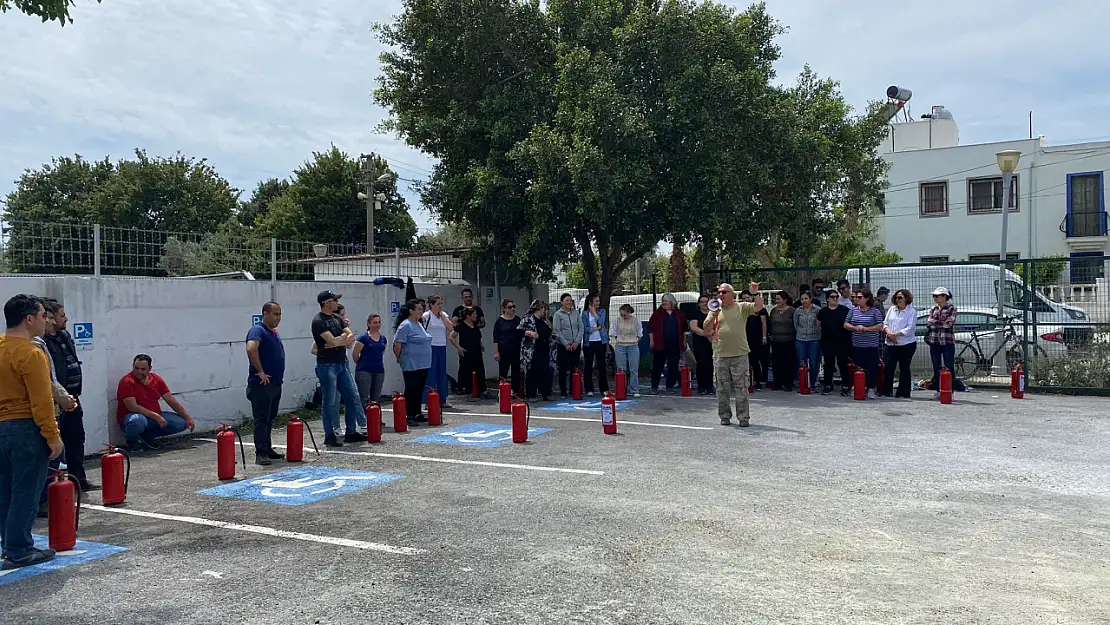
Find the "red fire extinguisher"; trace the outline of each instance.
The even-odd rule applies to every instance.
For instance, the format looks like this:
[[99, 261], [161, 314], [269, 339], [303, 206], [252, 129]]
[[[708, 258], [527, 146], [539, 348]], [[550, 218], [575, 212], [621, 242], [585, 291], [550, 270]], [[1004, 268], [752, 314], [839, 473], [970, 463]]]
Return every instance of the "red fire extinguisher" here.
[[686, 397], [692, 397], [692, 392], [690, 375], [690, 371], [689, 367], [683, 366], [680, 370], [681, 392], [681, 396]]
[[301, 420], [294, 414], [287, 423], [286, 434], [287, 439], [286, 446], [286, 462], [301, 462], [303, 458], [304, 444], [303, 446], [304, 432], [307, 429], [316, 454], [319, 456], [319, 451], [314, 439], [314, 435], [309, 424]]
[[885, 388], [884, 384], [885, 378], [885, 364], [883, 359], [879, 359], [878, 363], [877, 374], [877, 389], [881, 390]]
[[528, 438], [528, 432], [530, 417], [530, 407], [525, 400], [519, 397], [515, 397], [511, 405], [512, 442], [520, 444], [526, 443]]
[[750, 394], [755, 392], [755, 384], [753, 372], [752, 368], [749, 368], [749, 378], [748, 393]]
[[940, 404], [951, 404], [953, 401], [953, 381], [951, 372], [947, 367], [942, 367], [939, 376], [939, 382]]
[[472, 374], [472, 389], [471, 394], [473, 398], [480, 398], [480, 393], [478, 381], [479, 381], [478, 375], [475, 370]]
[[512, 409], [512, 391], [511, 384], [505, 379], [501, 379], [498, 385], [499, 411], [503, 414], [510, 414]]
[[853, 396], [855, 400], [862, 401], [866, 399], [867, 386], [866, 381], [866, 373], [864, 369], [860, 368], [855, 368], [853, 375]]
[[617, 400], [620, 401], [626, 400], [627, 396], [626, 383], [626, 375], [624, 369], [617, 369], [615, 376], [615, 395]]
[[241, 453], [244, 466], [246, 466], [245, 453], [238, 430], [222, 423], [221, 428], [217, 435], [217, 476], [219, 480], [229, 480], [234, 479], [236, 472], [236, 461], [234, 456], [235, 440], [239, 439]]
[[809, 369], [808, 360], [803, 360], [799, 368], [798, 376], [799, 378], [799, 393], [803, 395], [808, 395], [811, 391], [809, 384]]
[[102, 500], [104, 505], [116, 505], [124, 502], [129, 483], [130, 463], [130, 456], [125, 450], [108, 444], [108, 452], [101, 457]]
[[79, 520], [79, 510], [80, 490], [78, 480], [73, 476], [62, 470], [50, 468], [54, 479], [47, 489], [48, 517], [48, 539], [49, 547], [58, 552], [68, 551], [74, 548], [77, 540], [76, 536]]
[[407, 431], [407, 401], [405, 397], [396, 391], [392, 396], [392, 401], [394, 425], [394, 429], [395, 433], [403, 433]]
[[440, 397], [437, 390], [429, 386], [427, 396], [427, 407], [428, 425], [433, 427], [442, 425], [442, 407], [440, 403]]
[[607, 435], [616, 434], [617, 430], [616, 407], [616, 401], [612, 394], [607, 392], [601, 401], [601, 405], [603, 432]]
[[1015, 399], [1023, 399], [1025, 392], [1025, 375], [1021, 363], [1018, 363], [1012, 371], [1011, 378], [1011, 397]]
[[571, 377], [572, 385], [572, 398], [577, 401], [583, 400], [582, 381], [582, 376], [580, 371], [575, 367]]
[[380, 405], [374, 401], [369, 401], [365, 407], [365, 411], [367, 422], [367, 439], [369, 443], [380, 443], [382, 439], [382, 432], [381, 409]]

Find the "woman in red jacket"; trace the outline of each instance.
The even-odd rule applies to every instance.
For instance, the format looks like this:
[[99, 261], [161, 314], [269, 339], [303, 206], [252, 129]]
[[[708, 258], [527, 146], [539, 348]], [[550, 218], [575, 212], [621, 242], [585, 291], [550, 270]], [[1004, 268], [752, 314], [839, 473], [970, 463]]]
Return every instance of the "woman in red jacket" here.
[[669, 292], [663, 294], [661, 306], [654, 312], [648, 322], [649, 346], [653, 353], [651, 384], [652, 392], [657, 394], [661, 377], [665, 363], [667, 368], [666, 388], [671, 394], [679, 388], [679, 357], [686, 349], [685, 333], [687, 328], [687, 323], [683, 313], [679, 310], [676, 298]]

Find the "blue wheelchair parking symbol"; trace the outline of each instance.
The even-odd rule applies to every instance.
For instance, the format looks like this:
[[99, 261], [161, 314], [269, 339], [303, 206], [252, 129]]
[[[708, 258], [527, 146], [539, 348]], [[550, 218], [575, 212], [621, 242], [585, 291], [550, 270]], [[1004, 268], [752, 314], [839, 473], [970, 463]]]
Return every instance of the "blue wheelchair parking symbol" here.
[[197, 494], [266, 502], [275, 504], [298, 506], [312, 503], [401, 479], [402, 475], [349, 470], [315, 466], [307, 466], [212, 488], [197, 491]]
[[[478, 447], [494, 447], [512, 443], [511, 427], [481, 423], [470, 423], [457, 426], [446, 431], [415, 438], [412, 442], [430, 444], [439, 444]], [[529, 427], [528, 432], [529, 438], [551, 431], [551, 428]]]
[[[565, 401], [539, 407], [536, 409], [546, 411], [583, 412], [598, 413], [601, 408], [601, 401], [590, 401]], [[616, 404], [618, 410], [633, 406], [640, 402], [637, 400], [617, 401]]]
[[[32, 577], [49, 573], [67, 567], [105, 558], [127, 550], [128, 548], [100, 543], [82, 541], [78, 540], [74, 548], [68, 551], [57, 553], [55, 559], [49, 562], [17, 569], [0, 571], [0, 587], [9, 584]], [[44, 549], [48, 547], [48, 538], [44, 535], [33, 535], [34, 543], [37, 548]]]
[[395, 315], [399, 313], [401, 306], [401, 302], [393, 301], [391, 304], [391, 315]]
[[252, 325], [256, 325], [262, 321], [263, 317], [261, 314], [255, 314], [253, 315], [252, 316]]

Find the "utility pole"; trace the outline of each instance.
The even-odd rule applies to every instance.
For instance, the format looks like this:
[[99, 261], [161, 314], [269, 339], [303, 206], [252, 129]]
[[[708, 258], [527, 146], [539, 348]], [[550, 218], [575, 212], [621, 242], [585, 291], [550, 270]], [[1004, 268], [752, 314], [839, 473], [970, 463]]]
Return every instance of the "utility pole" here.
[[[1005, 293], [1007, 289], [1006, 273], [1008, 224], [1008, 216], [1012, 199], [1011, 187], [1013, 174], [1017, 167], [1022, 152], [1015, 150], [1008, 150], [996, 153], [997, 162], [1002, 174], [1002, 208], [1001, 241], [998, 287], [998, 325], [996, 337], [996, 348], [1002, 344], [1004, 340], [1003, 318], [1005, 314]], [[1008, 365], [1005, 348], [998, 350], [995, 365], [1002, 376], [1008, 372]]]
[[366, 253], [372, 255], [375, 251], [374, 211], [381, 209], [381, 203], [385, 198], [385, 193], [376, 193], [375, 188], [379, 185], [387, 185], [394, 180], [394, 175], [388, 172], [374, 177], [377, 172], [375, 154], [362, 154], [359, 158], [359, 167], [365, 190], [358, 193], [357, 198], [365, 202], [367, 227], [366, 240]]

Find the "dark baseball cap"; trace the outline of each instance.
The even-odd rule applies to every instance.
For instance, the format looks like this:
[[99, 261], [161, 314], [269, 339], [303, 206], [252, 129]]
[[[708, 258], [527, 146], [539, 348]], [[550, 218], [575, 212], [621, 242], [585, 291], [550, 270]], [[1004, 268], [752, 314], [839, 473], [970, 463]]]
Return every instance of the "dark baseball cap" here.
[[327, 301], [332, 299], [337, 300], [341, 299], [342, 296], [340, 294], [336, 294], [329, 290], [319, 292], [317, 298], [318, 304], [322, 304]]

